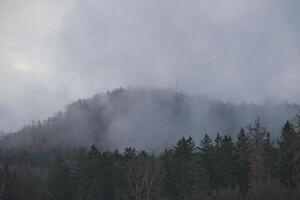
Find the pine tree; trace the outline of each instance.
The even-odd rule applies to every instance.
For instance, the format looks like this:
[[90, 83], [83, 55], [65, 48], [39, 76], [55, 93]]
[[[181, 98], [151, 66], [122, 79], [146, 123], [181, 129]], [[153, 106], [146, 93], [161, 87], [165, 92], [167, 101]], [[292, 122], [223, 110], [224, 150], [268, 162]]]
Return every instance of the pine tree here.
[[49, 198], [55, 200], [73, 200], [73, 192], [74, 192], [73, 188], [73, 184], [71, 171], [67, 164], [64, 160], [62, 156], [62, 155], [59, 154], [54, 167], [51, 172], [49, 176], [49, 180], [48, 187]]
[[241, 128], [241, 129], [237, 137], [236, 148], [236, 150], [238, 158], [237, 163], [238, 161], [237, 176], [238, 177], [237, 182], [241, 199], [243, 199], [245, 195], [248, 191], [250, 187], [250, 160], [250, 155], [251, 149], [249, 136], [245, 134], [244, 128]]
[[287, 121], [282, 128], [279, 144], [279, 169], [280, 179], [283, 184], [288, 188], [292, 188], [296, 187], [297, 183], [297, 177], [298, 175], [296, 166], [297, 164], [295, 159], [297, 152], [297, 148], [299, 148], [298, 144], [300, 139], [298, 134], [297, 134], [293, 125], [293, 124], [288, 121]]
[[277, 172], [276, 168], [278, 167], [276, 166], [277, 160], [277, 152], [274, 146], [274, 144], [271, 140], [271, 137], [269, 132], [267, 132], [267, 138], [264, 145], [264, 153], [263, 157], [265, 169], [267, 184], [267, 191], [269, 194], [272, 179], [275, 178]]
[[209, 180], [209, 188], [211, 189], [215, 189], [216, 187], [215, 178], [215, 172], [214, 174], [215, 168], [214, 170], [215, 163], [214, 165], [215, 157], [215, 149], [212, 141], [210, 137], [206, 134], [205, 134], [204, 138], [201, 140], [200, 145], [200, 158], [203, 163], [207, 174], [208, 174]]
[[90, 186], [88, 195], [86, 199], [89, 200], [96, 200], [101, 199], [103, 186], [104, 182], [102, 181], [103, 173], [102, 169], [103, 165], [101, 154], [96, 147], [97, 146], [92, 145], [87, 155], [88, 163], [88, 168], [89, 188]]
[[127, 172], [126, 171], [126, 162], [124, 156], [121, 154], [116, 150], [115, 150], [112, 155], [111, 159], [112, 169], [112, 174], [108, 176], [114, 177], [113, 178], [114, 184], [114, 199], [118, 200], [119, 199], [124, 199], [121, 197], [123, 197], [126, 190], [126, 185], [125, 177]]
[[223, 137], [218, 133], [214, 141], [215, 141], [215, 145], [213, 147], [213, 153], [211, 157], [212, 157], [212, 163], [210, 171], [211, 171], [210, 176], [211, 184], [213, 189], [216, 190], [217, 196], [220, 190], [225, 187], [224, 184], [224, 168], [223, 164], [225, 163], [223, 155], [222, 143]]
[[251, 170], [254, 181], [255, 189], [255, 198], [256, 200], [260, 198], [260, 190], [262, 182], [265, 180], [266, 176], [266, 167], [264, 161], [264, 157], [265, 151], [264, 146], [266, 142], [267, 138], [267, 130], [266, 128], [260, 120], [258, 117], [255, 121], [253, 126], [251, 125], [247, 126], [247, 131], [251, 144]]
[[228, 199], [230, 199], [230, 191], [235, 188], [237, 181], [236, 170], [237, 172], [237, 157], [236, 153], [235, 146], [231, 137], [226, 135], [222, 138], [220, 148], [220, 166], [221, 166], [223, 170], [220, 170], [221, 174], [220, 179], [221, 186], [225, 189], [227, 193]]
[[197, 200], [202, 198], [207, 185], [207, 177], [201, 163], [193, 141], [190, 137], [187, 139], [183, 138], [178, 141], [176, 145], [172, 150], [167, 152], [163, 157], [164, 178], [164, 182], [166, 195], [169, 199], [176, 200]]
[[162, 171], [161, 169], [162, 183], [162, 187], [163, 185], [162, 191], [164, 197], [171, 199], [176, 197], [173, 196], [178, 195], [173, 193], [175, 193], [174, 188], [176, 188], [176, 182], [177, 178], [174, 174], [176, 173], [174, 168], [173, 167], [173, 163], [174, 163], [173, 159], [173, 155], [174, 153], [173, 149], [165, 149], [161, 156], [161, 165]]
[[294, 125], [295, 129], [296, 133], [297, 133], [297, 137], [296, 137], [293, 145], [295, 150], [296, 151], [294, 160], [296, 164], [297, 171], [300, 173], [300, 138], [299, 140], [300, 134], [300, 113], [297, 113], [294, 121], [295, 127]]
[[77, 156], [77, 164], [75, 172], [75, 176], [74, 179], [76, 188], [75, 193], [75, 199], [78, 200], [85, 200], [88, 196], [91, 183], [90, 184], [89, 172], [87, 155], [86, 151], [84, 149], [80, 149]]

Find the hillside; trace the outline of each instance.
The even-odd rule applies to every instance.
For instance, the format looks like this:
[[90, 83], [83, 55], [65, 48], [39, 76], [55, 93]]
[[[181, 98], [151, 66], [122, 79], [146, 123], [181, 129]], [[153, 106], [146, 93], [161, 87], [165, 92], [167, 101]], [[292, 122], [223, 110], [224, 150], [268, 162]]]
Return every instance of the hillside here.
[[20, 148], [40, 150], [45, 150], [51, 148], [60, 148], [65, 149], [82, 146], [87, 147], [94, 144], [101, 149], [111, 149], [118, 148], [122, 149], [128, 146], [132, 146], [149, 150], [167, 147], [174, 143], [180, 136], [191, 136], [198, 140], [206, 133], [214, 136], [218, 132], [222, 134], [236, 135], [241, 126], [245, 126], [253, 122], [256, 117], [260, 117], [271, 132], [275, 135], [279, 134], [281, 126], [285, 121], [294, 117], [296, 113], [300, 109], [300, 105], [284, 103], [273, 105], [237, 104], [220, 102], [211, 100], [205, 97], [192, 96], [172, 90], [124, 89], [117, 89], [105, 94], [98, 94], [89, 99], [79, 100], [68, 105], [64, 111], [60, 111], [54, 116], [42, 122], [35, 122], [26, 126], [14, 133], [7, 134], [1, 138], [1, 144], [2, 148]]

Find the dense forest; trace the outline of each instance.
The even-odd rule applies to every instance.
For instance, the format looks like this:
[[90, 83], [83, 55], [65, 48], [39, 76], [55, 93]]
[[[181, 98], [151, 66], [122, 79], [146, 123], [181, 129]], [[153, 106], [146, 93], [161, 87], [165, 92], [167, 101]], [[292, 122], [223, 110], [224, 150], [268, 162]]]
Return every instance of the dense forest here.
[[0, 200], [300, 200], [300, 0], [71, 0], [0, 0]]
[[17, 148], [29, 150], [42, 151], [52, 149], [69, 149], [82, 147], [87, 148], [94, 144], [98, 149], [122, 150], [129, 146], [133, 146], [138, 149], [144, 149], [148, 151], [156, 150], [161, 151], [166, 147], [170, 147], [179, 139], [183, 136], [187, 137], [191, 136], [196, 140], [200, 140], [207, 133], [214, 138], [218, 132], [234, 136], [239, 131], [240, 127], [251, 123], [253, 119], [259, 116], [267, 125], [269, 130], [275, 137], [279, 137], [282, 122], [293, 117], [300, 109], [298, 104], [283, 103], [279, 104], [236, 104], [228, 102], [226, 103], [209, 99], [203, 96], [194, 96], [185, 94], [175, 90], [159, 89], [161, 90], [149, 89], [124, 89], [120, 88], [103, 94], [98, 94], [89, 99], [79, 100], [70, 104], [62, 111], [44, 121], [35, 121], [25, 126], [17, 132], [6, 134], [0, 138], [0, 146], [7, 148]]
[[286, 103], [274, 105], [251, 105], [216, 102], [203, 97], [195, 97], [171, 90], [157, 90], [129, 89], [125, 90], [121, 88], [92, 98], [75, 102], [67, 106], [65, 110], [42, 122], [33, 122], [14, 133], [6, 133], [0, 137], [0, 200], [39, 200], [43, 199], [56, 200], [151, 200], [211, 200], [215, 199], [234, 200], [262, 200], [266, 199], [279, 200], [298, 200], [300, 195], [300, 124], [299, 105]]
[[240, 129], [236, 137], [218, 134], [212, 139], [208, 134], [198, 141], [191, 138], [181, 137], [173, 147], [164, 149], [160, 154], [143, 151], [139, 151], [132, 147], [127, 148], [123, 151], [106, 151], [100, 150], [94, 145], [89, 148], [78, 148], [71, 150], [52, 150], [41, 152], [16, 149], [1, 149], [0, 154], [0, 199], [7, 200], [38, 200], [42, 199], [57, 200], [71, 200], [76, 199], [80, 200], [97, 199], [115, 200], [128, 199], [136, 200], [165, 199], [173, 200], [214, 199], [249, 199], [295, 200], [300, 198], [300, 192], [299, 188], [300, 180], [300, 118], [298, 114], [293, 121], [286, 121], [282, 127], [280, 137], [275, 141], [261, 120], [257, 118], [252, 124]]

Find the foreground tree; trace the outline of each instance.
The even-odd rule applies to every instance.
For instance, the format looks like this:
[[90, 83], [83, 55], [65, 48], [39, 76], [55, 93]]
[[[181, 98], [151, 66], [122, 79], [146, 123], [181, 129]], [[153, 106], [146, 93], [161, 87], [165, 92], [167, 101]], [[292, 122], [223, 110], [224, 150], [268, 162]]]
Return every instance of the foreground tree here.
[[212, 140], [206, 133], [204, 137], [200, 142], [200, 148], [199, 146], [200, 152], [200, 158], [204, 166], [206, 172], [208, 176], [209, 188], [211, 190], [216, 190], [217, 186], [216, 179], [215, 174], [216, 176], [215, 169], [215, 148], [213, 144]]
[[194, 141], [190, 138], [187, 139], [183, 138], [179, 140], [174, 148], [168, 151], [166, 151], [162, 157], [162, 163], [164, 178], [164, 188], [165, 194], [168, 199], [175, 200], [194, 200], [203, 199], [205, 191], [207, 188], [208, 183], [208, 179], [204, 169], [200, 160], [199, 154], [196, 150], [194, 143]]
[[239, 133], [237, 137], [236, 147], [237, 157], [237, 182], [240, 195], [240, 197], [242, 200], [248, 191], [251, 185], [250, 175], [251, 171], [250, 166], [250, 158], [251, 146], [249, 137], [245, 134], [244, 128], [242, 128]]
[[297, 185], [298, 179], [298, 175], [296, 159], [298, 151], [300, 138], [299, 134], [295, 131], [293, 124], [288, 121], [287, 121], [282, 128], [279, 144], [279, 173], [281, 182], [289, 189], [290, 188], [295, 188]]
[[55, 151], [45, 152], [37, 152], [18, 150], [0, 150], [0, 200], [36, 200], [43, 199], [66, 200], [70, 199], [79, 200], [153, 200], [158, 199], [167, 200], [192, 200], [209, 199], [244, 200], [248, 199], [299, 200], [299, 190], [300, 172], [299, 168], [300, 160], [300, 133], [298, 125], [300, 121], [291, 122], [287, 121], [282, 128], [278, 146], [274, 145], [270, 134], [260, 120], [256, 120], [254, 124], [247, 127], [246, 131], [242, 128], [239, 133], [236, 141], [229, 135], [217, 135], [213, 141], [209, 136], [205, 135], [199, 146], [195, 146], [194, 141], [190, 138], [181, 138], [172, 149], [166, 149], [161, 156], [150, 154], [145, 151], [137, 151], [133, 148], [127, 148], [123, 155], [117, 151], [99, 151], [94, 145], [90, 149], [70, 150], [59, 153]]
[[230, 136], [225, 135], [222, 139], [221, 142], [219, 155], [220, 159], [220, 165], [222, 168], [221, 172], [220, 181], [223, 190], [224, 188], [225, 190], [226, 198], [231, 200], [231, 190], [233, 190], [236, 186], [238, 177], [237, 176], [237, 165], [238, 167], [236, 149], [232, 139]]
[[85, 150], [84, 149], [80, 149], [76, 157], [77, 164], [76, 169], [74, 174], [75, 188], [75, 200], [86, 200], [89, 194], [90, 184], [89, 171], [87, 154]]
[[267, 132], [266, 140], [264, 146], [264, 153], [263, 158], [265, 171], [266, 177], [266, 185], [267, 193], [270, 193], [270, 189], [272, 180], [277, 176], [277, 151], [274, 146], [274, 142], [272, 141], [271, 140], [270, 134], [271, 133]]
[[49, 195], [49, 199], [58, 200], [71, 200], [74, 198], [73, 195], [74, 190], [73, 189], [72, 177], [71, 172], [69, 167], [63, 158], [62, 155], [60, 155], [59, 154], [54, 167], [49, 175], [48, 190]]
[[266, 167], [264, 162], [265, 148], [264, 149], [267, 139], [267, 130], [266, 128], [260, 120], [261, 119], [257, 118], [254, 123], [255, 124], [247, 126], [247, 133], [250, 140], [251, 145], [250, 160], [251, 170], [254, 182], [255, 190], [255, 198], [256, 200], [260, 198], [260, 189], [262, 188], [262, 184], [264, 181], [266, 177]]

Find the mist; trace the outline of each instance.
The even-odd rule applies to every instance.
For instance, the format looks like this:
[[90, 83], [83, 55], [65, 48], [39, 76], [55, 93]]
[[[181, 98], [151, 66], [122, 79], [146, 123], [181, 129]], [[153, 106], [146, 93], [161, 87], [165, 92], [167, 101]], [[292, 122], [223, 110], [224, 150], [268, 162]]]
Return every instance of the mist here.
[[44, 121], [36, 121], [28, 124], [18, 131], [13, 133], [6, 134], [1, 137], [0, 144], [2, 148], [13, 148], [40, 151], [55, 149], [60, 149], [65, 150], [82, 147], [88, 148], [95, 144], [100, 150], [112, 150], [117, 149], [121, 151], [128, 147], [134, 147], [138, 149], [144, 149], [158, 153], [166, 148], [170, 148], [176, 141], [182, 137], [193, 137], [198, 144], [206, 133], [214, 138], [218, 133], [221, 135], [228, 135], [235, 139], [241, 128], [253, 124], [255, 120], [259, 118], [263, 126], [267, 126], [267, 131], [272, 134], [272, 141], [275, 142], [279, 137], [283, 124], [288, 120], [294, 123], [294, 119], [300, 108], [300, 104], [290, 104], [286, 102], [279, 104], [265, 104], [261, 105], [253, 104], [237, 104], [212, 100], [204, 96], [196, 96], [188, 95], [179, 91], [168, 89], [144, 89], [142, 88], [126, 89], [121, 88], [98, 94], [88, 99], [81, 99], [68, 105], [65, 110], [61, 111]]
[[108, 199], [112, 200], [127, 199], [145, 200], [166, 199], [172, 200], [183, 199], [245, 199], [300, 200], [300, 194], [300, 36], [300, 0], [70, 0], [0, 0], [0, 199], [10, 200], [71, 199]]
[[[81, 0], [55, 1], [46, 0], [42, 2], [34, 0], [24, 2], [17, 0], [0, 0], [0, 7], [0, 129], [7, 132], [19, 130], [24, 124], [30, 124], [32, 120], [43, 120], [64, 109], [67, 104], [80, 98], [88, 98], [97, 93], [102, 93], [118, 87], [138, 87], [162, 89], [177, 89], [189, 95], [204, 96], [217, 101], [249, 104], [253, 102], [257, 104], [279, 103], [285, 100], [298, 103], [300, 99], [298, 88], [300, 81], [298, 74], [300, 74], [299, 60], [300, 45], [299, 2], [295, 0], [280, 1], [276, 0], [230, 1], [195, 1], [183, 2], [178, 0], [160, 1], [131, 0], [126, 2], [120, 0], [86, 1]], [[117, 130], [121, 129], [118, 124], [112, 127]]]

